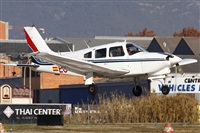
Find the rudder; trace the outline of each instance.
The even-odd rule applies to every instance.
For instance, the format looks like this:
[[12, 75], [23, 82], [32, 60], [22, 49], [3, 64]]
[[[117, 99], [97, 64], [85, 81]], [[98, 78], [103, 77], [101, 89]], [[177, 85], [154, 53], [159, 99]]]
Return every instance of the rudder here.
[[51, 50], [43, 39], [41, 35], [39, 33], [35, 27], [24, 27], [24, 30], [26, 38], [28, 45], [32, 50], [34, 52], [52, 52], [52, 50]]

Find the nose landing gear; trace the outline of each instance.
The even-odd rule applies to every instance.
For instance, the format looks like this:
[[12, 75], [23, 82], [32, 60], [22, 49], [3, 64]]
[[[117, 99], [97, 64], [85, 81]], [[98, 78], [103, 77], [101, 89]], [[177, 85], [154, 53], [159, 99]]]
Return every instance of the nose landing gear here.
[[169, 94], [170, 90], [168, 86], [167, 85], [163, 85], [162, 88], [162, 94], [165, 95]]
[[[161, 91], [163, 95], [168, 95], [170, 91], [170, 88], [166, 85], [166, 81], [167, 75], [162, 75], [165, 77], [161, 78], [150, 78], [150, 82], [151, 81], [158, 79], [156, 80], [159, 81], [162, 85]], [[157, 80], [159, 79], [164, 79], [162, 80]]]

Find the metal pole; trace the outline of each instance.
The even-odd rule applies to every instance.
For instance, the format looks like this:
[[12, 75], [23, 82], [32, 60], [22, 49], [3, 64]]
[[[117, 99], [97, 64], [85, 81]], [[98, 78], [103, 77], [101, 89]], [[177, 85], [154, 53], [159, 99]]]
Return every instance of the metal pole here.
[[26, 67], [24, 67], [24, 73], [23, 71], [24, 75], [24, 78], [23, 87], [25, 87], [25, 83], [26, 73]]
[[[31, 80], [32, 74], [31, 67], [29, 67], [29, 92], [30, 90], [29, 95], [29, 101], [30, 105], [32, 102], [31, 97], [32, 99], [31, 95], [32, 97], [32, 90], [31, 92], [32, 88]], [[28, 59], [28, 64], [32, 63], [31, 62], [31, 59], [29, 57]]]
[[31, 71], [31, 67], [29, 67], [29, 88], [30, 92], [29, 97], [29, 103], [31, 104], [32, 103], [31, 98], [32, 93], [31, 90], [32, 90], [31, 87], [31, 73], [32, 75]]
[[[10, 66], [8, 66], [8, 77], [10, 77]], [[11, 55], [8, 55], [8, 64], [10, 64], [10, 59]]]
[[87, 97], [88, 105], [88, 124], [90, 124], [90, 110], [89, 99]]
[[177, 91], [177, 65], [175, 68], [175, 91]]

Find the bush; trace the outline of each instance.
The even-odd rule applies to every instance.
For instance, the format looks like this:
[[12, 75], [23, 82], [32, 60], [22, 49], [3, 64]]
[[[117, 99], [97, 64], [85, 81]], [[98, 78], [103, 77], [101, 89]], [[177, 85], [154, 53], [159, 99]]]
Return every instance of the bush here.
[[90, 106], [90, 110], [96, 110], [96, 112], [87, 113], [87, 107], [83, 102], [81, 106], [82, 110], [86, 110], [84, 113], [75, 113], [71, 116], [66, 116], [65, 121], [69, 123], [88, 123], [88, 115], [89, 117], [90, 123], [135, 123], [158, 122], [183, 122], [184, 120], [192, 123], [197, 121], [198, 116], [197, 105], [198, 103], [196, 99], [190, 95], [184, 94], [178, 94], [175, 96], [163, 96], [165, 95], [158, 96], [155, 94], [151, 94], [145, 97], [138, 97], [126, 98], [124, 94], [118, 95], [112, 92], [111, 97], [106, 97], [106, 95], [100, 95], [98, 99], [98, 104], [96, 104], [93, 101]]

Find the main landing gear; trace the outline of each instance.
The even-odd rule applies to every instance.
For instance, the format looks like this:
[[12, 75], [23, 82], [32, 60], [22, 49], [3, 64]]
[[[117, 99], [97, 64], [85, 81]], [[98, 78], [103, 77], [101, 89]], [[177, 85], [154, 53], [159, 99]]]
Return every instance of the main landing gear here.
[[[141, 86], [139, 84], [138, 86], [139, 80], [140, 79], [135, 79], [135, 81], [134, 79], [135, 85], [132, 90], [133, 95], [138, 97], [141, 96], [141, 95], [143, 91]], [[98, 91], [98, 89], [97, 85], [96, 85], [93, 83], [89, 85], [88, 90], [91, 95], [95, 95]], [[162, 94], [164, 95], [168, 95], [170, 91], [170, 89], [165, 83], [165, 77], [164, 79], [164, 83], [161, 84], [163, 84], [161, 90], [162, 88]]]
[[94, 84], [93, 79], [93, 73], [91, 72], [92, 73], [88, 73], [85, 78], [85, 85], [89, 85], [88, 88], [88, 90], [91, 95], [95, 95], [97, 93], [98, 89], [96, 85]]
[[91, 95], [95, 95], [96, 94], [98, 90], [97, 86], [93, 83], [94, 84], [89, 85], [88, 90]]
[[140, 81], [139, 77], [135, 77], [134, 81], [135, 85], [133, 88], [132, 93], [133, 91], [133, 95], [138, 97], [139, 96], [142, 94], [142, 87], [139, 85], [137, 84], [141, 82]]
[[138, 85], [137, 84], [134, 88], [133, 86], [133, 92], [132, 90], [133, 94], [133, 95], [138, 96], [140, 96], [142, 93], [142, 87]]

